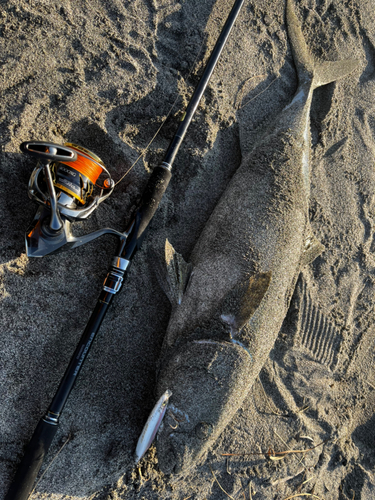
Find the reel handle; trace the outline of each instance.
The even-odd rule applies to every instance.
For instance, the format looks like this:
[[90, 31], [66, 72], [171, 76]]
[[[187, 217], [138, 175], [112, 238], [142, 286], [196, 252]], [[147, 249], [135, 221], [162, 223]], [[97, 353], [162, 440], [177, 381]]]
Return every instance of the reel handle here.
[[50, 163], [53, 161], [75, 161], [77, 158], [77, 153], [73, 150], [67, 147], [52, 143], [41, 141], [26, 141], [21, 144], [20, 148], [23, 153], [28, 154], [39, 159], [43, 166], [44, 173], [49, 193], [49, 199], [51, 211], [51, 216], [49, 224], [49, 228], [53, 234], [60, 232], [63, 227], [63, 223], [61, 219], [57, 204], [57, 198], [50, 169]]
[[26, 141], [21, 144], [20, 148], [23, 153], [33, 156], [40, 160], [44, 163], [54, 161], [70, 161], [68, 162], [76, 161], [77, 157], [77, 152], [70, 148], [66, 146], [62, 146], [58, 144], [42, 141]]

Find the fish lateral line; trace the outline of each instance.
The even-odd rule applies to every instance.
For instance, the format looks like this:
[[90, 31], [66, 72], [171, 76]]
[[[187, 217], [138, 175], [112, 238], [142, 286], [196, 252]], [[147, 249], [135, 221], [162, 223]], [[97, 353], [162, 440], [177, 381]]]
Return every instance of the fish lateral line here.
[[235, 339], [231, 338], [229, 342], [225, 342], [217, 341], [209, 339], [205, 340], [194, 340], [193, 343], [200, 344], [210, 344], [217, 345], [222, 346], [220, 347], [226, 346], [229, 344], [233, 344], [238, 346], [245, 350], [248, 355], [249, 355], [251, 360], [253, 360], [252, 356], [249, 350], [244, 344], [239, 341]]

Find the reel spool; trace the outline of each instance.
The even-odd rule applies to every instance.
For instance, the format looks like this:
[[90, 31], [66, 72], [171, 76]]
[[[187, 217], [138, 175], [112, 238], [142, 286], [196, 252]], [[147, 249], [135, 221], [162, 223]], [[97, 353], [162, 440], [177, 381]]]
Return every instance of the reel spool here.
[[79, 246], [92, 240], [104, 234], [112, 234], [124, 238], [124, 234], [109, 228], [105, 228], [80, 237], [73, 237], [70, 228], [70, 222], [86, 219], [113, 191], [115, 184], [101, 159], [89, 150], [71, 143], [67, 143], [63, 146], [52, 143], [40, 141], [29, 141], [21, 144], [21, 151], [38, 159], [38, 163], [31, 175], [28, 188], [29, 197], [35, 200], [41, 205], [36, 214], [33, 221], [26, 234], [26, 252], [29, 257], [40, 257]]

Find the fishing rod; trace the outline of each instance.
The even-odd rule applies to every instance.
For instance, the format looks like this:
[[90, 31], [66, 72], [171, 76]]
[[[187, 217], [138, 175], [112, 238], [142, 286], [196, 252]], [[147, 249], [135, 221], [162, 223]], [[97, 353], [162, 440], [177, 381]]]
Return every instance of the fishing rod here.
[[114, 295], [120, 290], [132, 259], [142, 243], [151, 220], [171, 179], [172, 165], [234, 24], [245, 0], [236, 0], [234, 4], [179, 126], [172, 140], [161, 164], [154, 168], [142, 196], [140, 204], [131, 222], [123, 233], [107, 228], [79, 237], [73, 237], [70, 228], [70, 223], [88, 217], [111, 193], [115, 184], [100, 158], [90, 151], [71, 143], [62, 146], [52, 143], [37, 141], [23, 142], [20, 147], [23, 152], [38, 159], [39, 163], [31, 175], [29, 186], [29, 196], [34, 199], [41, 205], [26, 235], [26, 250], [29, 257], [38, 257], [76, 247], [105, 234], [115, 234], [120, 240], [96, 305], [51, 403], [47, 411], [38, 424], [28, 445], [4, 500], [27, 500], [33, 487], [35, 480], [57, 431], [60, 417], [72, 389]]

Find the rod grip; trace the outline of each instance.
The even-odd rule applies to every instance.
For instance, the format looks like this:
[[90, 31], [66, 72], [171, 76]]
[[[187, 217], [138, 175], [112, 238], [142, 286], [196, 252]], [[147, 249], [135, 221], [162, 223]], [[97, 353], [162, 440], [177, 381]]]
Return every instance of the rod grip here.
[[144, 231], [147, 227], [155, 212], [158, 207], [164, 193], [167, 188], [172, 175], [170, 170], [162, 166], [156, 166], [154, 169], [147, 184], [141, 200], [139, 211], [141, 216], [140, 224], [138, 228], [138, 238], [142, 235]]
[[167, 188], [172, 175], [170, 170], [162, 166], [157, 166], [154, 169], [147, 184], [140, 203], [139, 207], [136, 212], [133, 222], [133, 226], [126, 242], [125, 249], [119, 251], [122, 257], [131, 260], [137, 250], [141, 245], [146, 234], [146, 230], [154, 214], [158, 207], [164, 193]]
[[41, 419], [38, 424], [30, 441], [26, 449], [23, 457], [4, 500], [27, 500], [33, 488], [35, 480], [42, 465], [49, 448], [57, 431], [58, 425], [49, 423]]

